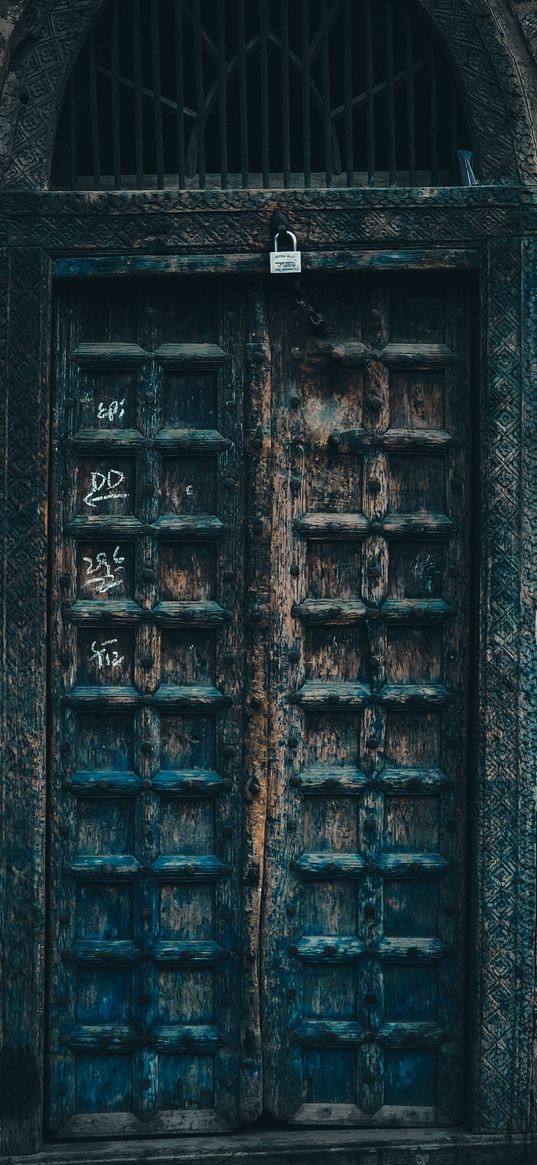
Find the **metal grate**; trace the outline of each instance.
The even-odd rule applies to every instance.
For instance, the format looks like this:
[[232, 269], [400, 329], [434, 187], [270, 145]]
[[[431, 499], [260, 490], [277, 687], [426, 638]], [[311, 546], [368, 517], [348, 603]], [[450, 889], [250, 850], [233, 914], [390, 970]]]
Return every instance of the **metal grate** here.
[[232, 187], [285, 188], [371, 185], [458, 185], [457, 150], [470, 148], [465, 115], [447, 59], [425, 20], [404, 0], [130, 0], [113, 0], [86, 42], [68, 84], [60, 115], [51, 182], [57, 188], [119, 189]]

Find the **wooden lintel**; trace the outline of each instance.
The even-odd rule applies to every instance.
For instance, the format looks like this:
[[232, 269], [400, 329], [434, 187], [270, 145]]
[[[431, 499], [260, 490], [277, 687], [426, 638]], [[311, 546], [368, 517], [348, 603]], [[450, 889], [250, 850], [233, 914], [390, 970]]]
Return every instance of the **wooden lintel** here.
[[[258, 253], [212, 254], [124, 255], [64, 258], [56, 259], [53, 264], [54, 277], [63, 279], [112, 275], [143, 276], [150, 274], [269, 274], [269, 251]], [[302, 251], [302, 271], [335, 272], [357, 270], [391, 270], [478, 269], [480, 264], [480, 251], [478, 247], [432, 247], [376, 249]]]

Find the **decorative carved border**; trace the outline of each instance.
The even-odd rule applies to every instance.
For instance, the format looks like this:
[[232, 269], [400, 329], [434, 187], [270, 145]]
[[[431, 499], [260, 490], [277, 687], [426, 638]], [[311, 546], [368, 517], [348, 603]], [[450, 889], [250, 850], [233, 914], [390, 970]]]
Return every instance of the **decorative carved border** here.
[[3, 749], [1, 854], [3, 895], [0, 905], [1, 949], [4, 975], [0, 1012], [3, 1020], [0, 1059], [0, 1146], [6, 1152], [37, 1150], [41, 1137], [43, 1076], [43, 1017], [45, 923], [45, 842], [47, 563], [47, 519], [49, 391], [48, 379], [49, 309], [48, 260], [42, 251], [13, 249], [2, 264], [0, 359], [4, 394], [3, 419], [3, 471], [0, 485], [2, 524], [2, 677], [1, 704]]
[[[481, 507], [482, 537], [480, 693], [478, 718], [479, 774], [475, 800], [476, 891], [475, 900], [476, 933], [473, 1080], [473, 1127], [478, 1131], [527, 1131], [530, 1119], [531, 1057], [534, 996], [534, 942], [536, 854], [535, 801], [531, 751], [528, 746], [533, 713], [524, 721], [530, 696], [527, 665], [522, 669], [522, 650], [528, 651], [528, 616], [523, 623], [521, 570], [535, 573], [535, 556], [523, 541], [523, 519], [531, 525], [530, 501], [536, 485], [523, 474], [523, 463], [535, 442], [535, 428], [524, 445], [522, 422], [523, 391], [530, 392], [530, 378], [525, 383], [522, 344], [522, 288], [521, 239], [493, 239], [487, 249], [485, 318], [486, 346], [481, 395]], [[531, 596], [526, 592], [526, 609]]]
[[210, 195], [170, 192], [84, 194], [69, 192], [30, 194], [5, 193], [0, 204], [0, 235], [14, 245], [45, 246], [51, 254], [139, 253], [162, 254], [265, 252], [269, 249], [269, 219], [275, 205], [288, 213], [303, 251], [377, 245], [483, 243], [487, 238], [520, 233], [522, 216], [528, 231], [537, 229], [537, 197], [520, 188], [492, 187], [434, 191], [425, 197], [417, 191], [278, 192], [277, 196], [259, 192], [214, 192]]
[[[479, 166], [481, 180], [485, 183], [515, 180], [517, 176], [523, 182], [536, 181], [536, 139], [532, 116], [518, 66], [521, 47], [518, 41], [511, 47], [507, 30], [511, 24], [511, 15], [506, 4], [480, 0], [417, 0], [432, 19], [443, 40], [445, 49], [458, 76]], [[500, 26], [495, 9], [504, 9]]]
[[[537, 176], [536, 146], [530, 113], [516, 62], [516, 54], [511, 52], [488, 0], [415, 0], [437, 30], [451, 59], [463, 92], [483, 182], [534, 181]], [[1, 183], [5, 188], [44, 189], [48, 184], [58, 114], [65, 85], [78, 53], [105, 0], [33, 0], [22, 18], [17, 32], [23, 47], [6, 79], [0, 105], [0, 160], [4, 162]]]
[[[520, 688], [521, 692], [519, 709], [520, 743], [523, 759], [524, 796], [519, 825], [524, 839], [537, 837], [537, 783], [534, 760], [537, 755], [537, 678], [536, 657], [537, 623], [537, 476], [535, 469], [537, 422], [537, 305], [537, 247], [535, 239], [524, 239], [522, 243], [522, 336], [523, 370], [522, 425], [522, 538], [523, 554], [521, 572], [522, 623], [521, 628]], [[534, 1089], [537, 1064], [537, 1044], [534, 1005], [533, 1018], [528, 1025], [530, 1032], [533, 1025], [532, 1070], [532, 1084]], [[529, 916], [525, 923], [523, 938], [527, 950], [534, 954], [535, 931]], [[533, 1100], [531, 1115], [531, 1128], [537, 1128], [537, 1109]], [[535, 983], [535, 967], [529, 973], [533, 975]]]

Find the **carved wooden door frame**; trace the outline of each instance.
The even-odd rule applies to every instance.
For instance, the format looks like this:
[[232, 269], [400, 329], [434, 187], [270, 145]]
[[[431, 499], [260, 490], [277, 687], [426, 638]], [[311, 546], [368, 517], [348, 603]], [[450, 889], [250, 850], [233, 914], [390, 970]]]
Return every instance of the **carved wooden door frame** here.
[[[535, 913], [535, 819], [530, 692], [534, 631], [536, 497], [530, 471], [536, 416], [534, 385], [536, 306], [530, 293], [537, 269], [535, 202], [533, 192], [504, 188], [432, 192], [425, 204], [417, 191], [284, 193], [277, 203], [289, 212], [303, 246], [305, 266], [325, 270], [361, 268], [474, 269], [480, 273], [482, 350], [480, 396], [481, 520], [479, 679], [475, 700], [479, 761], [474, 783], [472, 857], [473, 887], [472, 931], [473, 967], [469, 985], [472, 1028], [470, 1127], [474, 1132], [527, 1133], [531, 1127], [531, 1068], [534, 968], [532, 935]], [[52, 279], [101, 273], [246, 270], [263, 276], [267, 268], [267, 226], [274, 197], [246, 194], [229, 205], [225, 196], [180, 196], [7, 195], [4, 202], [1, 284], [1, 357], [6, 394], [2, 422], [6, 459], [2, 487], [4, 507], [4, 643], [3, 730], [7, 742], [3, 810], [6, 888], [0, 907], [4, 926], [4, 1032], [3, 1151], [35, 1152], [42, 1139], [44, 937], [45, 933], [46, 692], [47, 530], [50, 311]], [[252, 375], [263, 375], [262, 320], [251, 350]]]

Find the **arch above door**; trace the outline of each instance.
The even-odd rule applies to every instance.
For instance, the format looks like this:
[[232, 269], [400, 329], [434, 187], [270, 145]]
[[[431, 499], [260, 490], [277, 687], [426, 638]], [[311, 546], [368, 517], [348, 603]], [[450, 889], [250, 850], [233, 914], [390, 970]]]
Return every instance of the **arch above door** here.
[[[487, 0], [461, 0], [455, 13], [451, 0], [419, 0], [419, 6], [434, 24], [448, 54], [466, 104], [471, 132], [484, 184], [531, 182], [537, 178], [537, 152], [529, 104], [520, 65], [523, 49], [521, 38], [506, 36], [502, 25], [509, 27], [512, 20], [502, 2], [502, 23]], [[30, 2], [14, 31], [16, 47], [0, 101], [0, 158], [3, 188], [38, 190], [48, 188], [57, 121], [65, 86], [81, 47], [103, 6], [102, 0], [78, 0], [72, 5], [63, 0], [46, 0], [40, 5]]]

